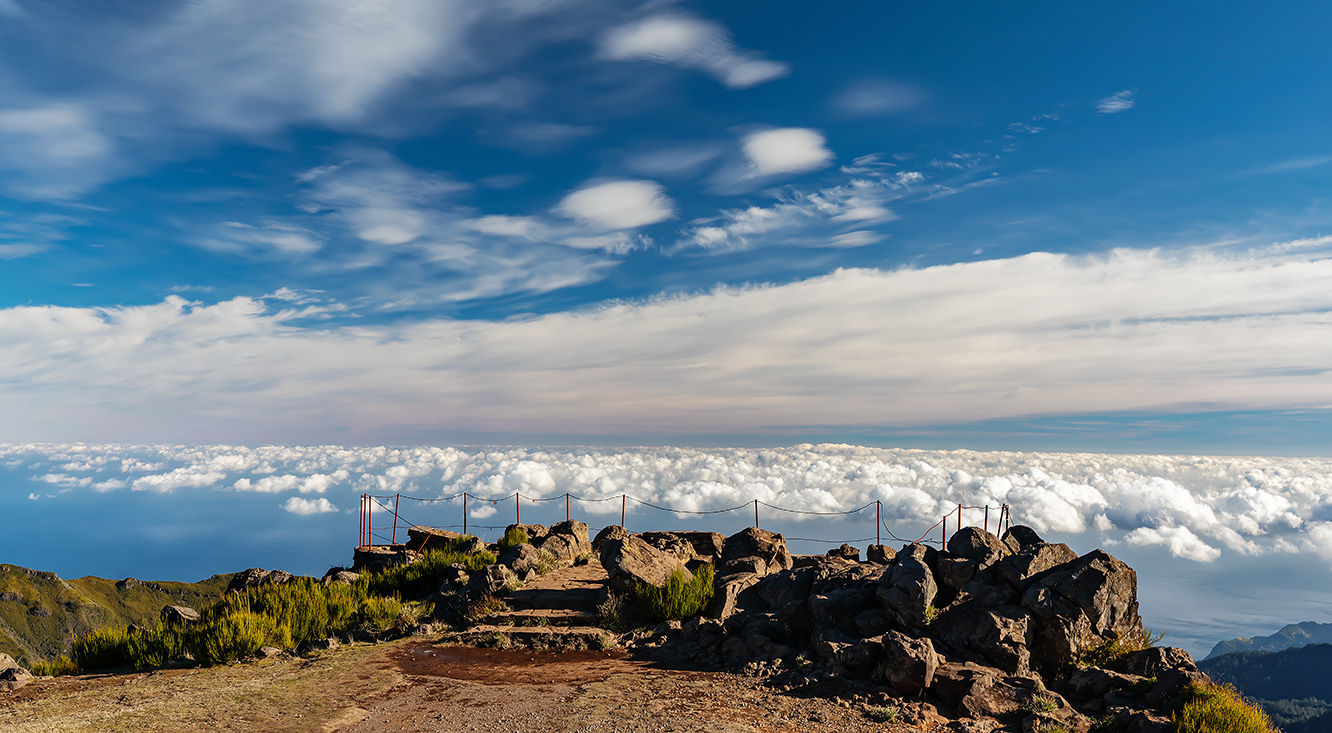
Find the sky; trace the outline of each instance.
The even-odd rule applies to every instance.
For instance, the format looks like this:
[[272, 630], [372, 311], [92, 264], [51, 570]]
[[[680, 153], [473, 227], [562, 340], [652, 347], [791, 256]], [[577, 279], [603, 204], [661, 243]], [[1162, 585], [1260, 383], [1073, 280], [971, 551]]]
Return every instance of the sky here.
[[[318, 574], [345, 555], [360, 493], [612, 496], [632, 490], [666, 506], [722, 508], [765, 495], [778, 505], [839, 512], [883, 500], [903, 529], [924, 529], [957, 502], [1010, 502], [1018, 518], [1083, 552], [1102, 545], [1139, 568], [1146, 616], [1190, 648], [1320, 617], [1332, 547], [1332, 377], [1332, 83], [1331, 6], [1315, 3], [878, 3], [361, 0], [153, 0], [130, 4], [0, 0], [0, 500], [21, 530], [0, 559], [63, 573], [189, 579], [256, 565]], [[863, 541], [861, 526], [817, 526], [779, 515], [771, 525], [797, 538]], [[681, 516], [640, 514], [643, 528], [669, 529]]]
[[125, 443], [763, 445], [829, 441], [932, 448], [1327, 455], [1332, 396], [1329, 175], [1329, 9], [1320, 4], [1121, 4], [693, 3], [580, 1], [151, 2], [126, 5], [0, 1], [0, 440]]

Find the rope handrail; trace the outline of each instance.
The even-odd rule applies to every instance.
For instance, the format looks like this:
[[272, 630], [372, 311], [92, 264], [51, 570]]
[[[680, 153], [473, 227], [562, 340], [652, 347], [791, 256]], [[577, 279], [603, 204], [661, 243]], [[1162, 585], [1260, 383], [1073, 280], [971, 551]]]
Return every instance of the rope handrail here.
[[[621, 527], [624, 523], [624, 506], [631, 500], [637, 505], [678, 515], [703, 516], [724, 514], [753, 508], [755, 514], [754, 527], [758, 526], [759, 506], [789, 514], [806, 516], [846, 517], [860, 513], [871, 507], [876, 507], [876, 537], [842, 540], [796, 537], [786, 538], [791, 541], [834, 543], [881, 541], [880, 529], [890, 540], [910, 544], [908, 540], [898, 536], [889, 528], [882, 516], [882, 500], [877, 500], [853, 509], [841, 511], [819, 511], [784, 507], [756, 498], [739, 505], [713, 510], [691, 510], [659, 505], [627, 494], [595, 498], [581, 496], [569, 492], [543, 497], [530, 497], [516, 491], [503, 497], [482, 497], [465, 491], [447, 496], [429, 498], [398, 494], [388, 495], [362, 494], [361, 544], [372, 544], [373, 539], [396, 541], [397, 526], [404, 520], [397, 505], [404, 499], [430, 505], [462, 499], [464, 510], [463, 523], [432, 527], [436, 529], [462, 529], [464, 534], [469, 527], [490, 530], [503, 529], [499, 526], [469, 524], [467, 520], [467, 499], [474, 499], [494, 505], [514, 499], [518, 508], [524, 500], [535, 503], [565, 500], [567, 518], [569, 501], [598, 503], [622, 499]], [[990, 509], [999, 510], [996, 533], [1003, 532], [1006, 520], [1011, 527], [1009, 504], [996, 506], [955, 504], [914, 542], [947, 546], [949, 515], [957, 514], [956, 532], [963, 527], [963, 510], [985, 510], [984, 528], [988, 531]], [[390, 538], [380, 534], [371, 526], [372, 514], [377, 508], [393, 515], [393, 533]], [[927, 539], [940, 526], [942, 531], [940, 540]], [[386, 506], [381, 500], [393, 500], [393, 507]], [[408, 526], [431, 527], [408, 522]], [[521, 512], [514, 517], [521, 523]]]

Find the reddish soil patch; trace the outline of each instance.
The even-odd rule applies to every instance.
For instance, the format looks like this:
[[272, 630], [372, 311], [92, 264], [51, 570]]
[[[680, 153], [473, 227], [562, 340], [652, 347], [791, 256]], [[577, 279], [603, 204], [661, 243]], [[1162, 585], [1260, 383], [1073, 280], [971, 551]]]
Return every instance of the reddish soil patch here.
[[643, 669], [644, 663], [627, 659], [623, 653], [590, 651], [536, 652], [453, 646], [438, 646], [430, 643], [417, 642], [404, 645], [390, 656], [404, 674], [439, 677], [490, 685], [579, 685], [603, 680], [614, 674], [631, 673]]

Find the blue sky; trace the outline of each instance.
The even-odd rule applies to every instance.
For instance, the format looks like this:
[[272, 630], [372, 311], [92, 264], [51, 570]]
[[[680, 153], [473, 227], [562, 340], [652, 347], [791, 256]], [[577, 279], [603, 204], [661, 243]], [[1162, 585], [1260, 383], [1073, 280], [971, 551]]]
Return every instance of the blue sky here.
[[126, 7], [0, 0], [0, 441], [771, 444], [809, 439], [936, 447], [1327, 455], [1332, 358], [1329, 180], [1332, 53], [1325, 41], [1332, 11], [1320, 4], [914, 4], [495, 2], [149, 2]]

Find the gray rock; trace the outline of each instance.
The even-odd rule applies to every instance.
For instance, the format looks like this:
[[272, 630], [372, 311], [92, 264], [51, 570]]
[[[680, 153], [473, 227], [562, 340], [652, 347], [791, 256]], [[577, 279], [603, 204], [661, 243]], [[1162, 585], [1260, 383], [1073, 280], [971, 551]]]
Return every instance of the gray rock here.
[[198, 611], [190, 607], [175, 605], [168, 605], [163, 607], [160, 613], [161, 618], [166, 624], [171, 625], [194, 622], [199, 620], [200, 616]]
[[261, 568], [251, 568], [236, 574], [229, 583], [225, 593], [240, 592], [247, 589], [267, 585], [279, 585], [291, 582], [295, 577], [286, 571], [276, 570], [269, 571]]
[[0, 690], [9, 691], [16, 690], [28, 684], [34, 677], [26, 670], [16, 665], [4, 669], [0, 669]]
[[978, 563], [978, 569], [986, 567], [1010, 554], [1012, 550], [996, 536], [976, 527], [964, 527], [948, 538], [948, 551], [951, 556], [971, 559]]
[[669, 532], [647, 532], [637, 535], [650, 545], [663, 552], [674, 556], [682, 562], [686, 562], [694, 558], [695, 554], [693, 545], [675, 533]]
[[1093, 667], [1078, 670], [1070, 676], [1065, 690], [1069, 697], [1080, 700], [1091, 700], [1104, 697], [1113, 690], [1130, 689], [1146, 681], [1145, 677], [1125, 674], [1098, 668]]
[[0, 653], [0, 670], [15, 668], [22, 668], [12, 656], [4, 653]]
[[1113, 663], [1114, 668], [1126, 674], [1148, 677], [1158, 676], [1168, 670], [1179, 669], [1197, 671], [1198, 668], [1192, 656], [1185, 650], [1172, 647], [1155, 647], [1128, 653]]
[[[711, 618], [724, 620], [729, 618], [742, 610], [747, 606], [755, 606], [755, 603], [744, 604], [746, 591], [754, 587], [760, 580], [759, 576], [751, 573], [734, 573], [722, 576], [717, 576], [714, 580], [714, 595], [706, 614]], [[757, 597], [756, 592], [749, 595]]]
[[496, 564], [487, 566], [481, 570], [471, 574], [463, 592], [464, 596], [469, 600], [474, 602], [489, 597], [499, 597], [506, 594], [510, 585], [517, 582], [517, 577], [507, 566]]
[[337, 571], [324, 576], [322, 581], [325, 586], [338, 585], [350, 585], [354, 584], [359, 580], [360, 574], [349, 570], [336, 569]]
[[866, 556], [868, 562], [884, 565], [891, 564], [896, 556], [896, 551], [886, 545], [879, 544], [875, 545], [870, 545], [867, 547]]
[[725, 536], [716, 532], [692, 531], [685, 531], [673, 533], [691, 544], [696, 557], [719, 557], [724, 553]]
[[441, 549], [451, 544], [456, 540], [464, 536], [460, 533], [436, 528], [420, 526], [412, 526], [407, 529], [408, 539], [405, 547], [414, 552], [423, 552], [433, 549]]
[[1017, 525], [1009, 528], [1004, 534], [1002, 538], [1003, 542], [1015, 551], [1019, 551], [1023, 548], [1034, 544], [1038, 544], [1043, 542], [1042, 538], [1030, 527], [1023, 525]]
[[920, 629], [926, 625], [926, 609], [933, 604], [937, 591], [937, 587], [933, 574], [923, 560], [912, 554], [899, 554], [897, 561], [882, 577], [876, 595], [879, 603], [895, 624], [904, 629]]
[[937, 561], [937, 580], [941, 588], [947, 590], [950, 597], [956, 596], [964, 585], [974, 578], [979, 567], [978, 561], [974, 559], [963, 557], [943, 558]]
[[750, 527], [725, 539], [720, 568], [721, 572], [729, 572], [734, 563], [747, 558], [758, 558], [762, 565], [761, 571], [757, 572], [759, 576], [793, 568], [793, 561], [782, 535], [757, 528]]
[[506, 534], [515, 529], [520, 529], [525, 533], [528, 543], [537, 544], [551, 532], [546, 526], [539, 524], [511, 524], [506, 526], [505, 533]]
[[842, 544], [839, 548], [835, 548], [827, 551], [826, 556], [833, 558], [838, 558], [858, 563], [860, 560], [860, 552], [858, 548], [853, 547], [848, 544]]
[[607, 539], [603, 541], [600, 553], [600, 562], [608, 574], [610, 587], [618, 593], [633, 593], [639, 582], [661, 587], [677, 568], [692, 579], [692, 575], [677, 558], [654, 548], [639, 537], [631, 535], [623, 539]]
[[542, 559], [541, 551], [531, 544], [523, 543], [511, 547], [498, 561], [512, 570], [519, 576], [536, 569], [541, 563]]
[[623, 527], [619, 525], [608, 525], [598, 532], [592, 543], [594, 552], [600, 553], [603, 544], [606, 540], [611, 539], [623, 540], [629, 537], [629, 532]]
[[772, 574], [764, 577], [757, 587], [757, 594], [771, 609], [782, 609], [794, 603], [801, 603], [809, 596], [812, 587], [814, 568], [797, 568]]
[[1036, 619], [1035, 637], [1032, 646], [1033, 664], [1044, 671], [1055, 670], [1083, 652], [1116, 638], [1140, 638], [1142, 631], [1136, 594], [1136, 574], [1131, 567], [1098, 549], [1052, 571], [1032, 584], [1022, 597], [1022, 606], [1030, 611]]
[[259, 649], [258, 655], [265, 658], [270, 658], [280, 656], [285, 653], [282, 649], [270, 646], [264, 646]]
[[1005, 558], [993, 566], [993, 572], [1001, 579], [1014, 588], [1023, 592], [1043, 573], [1077, 560], [1077, 556], [1066, 544], [1030, 543], [1016, 553]]
[[932, 642], [927, 638], [919, 639], [911, 637], [896, 631], [889, 631], [878, 638], [883, 657], [886, 681], [895, 689], [907, 695], [914, 695], [931, 686], [938, 666], [938, 658], [934, 650]]
[[1195, 669], [1177, 669], [1164, 670], [1157, 677], [1157, 683], [1146, 693], [1145, 698], [1149, 706], [1155, 708], [1165, 708], [1169, 702], [1180, 697], [1184, 691], [1185, 687], [1191, 683], [1205, 683], [1210, 682], [1210, 677]]

